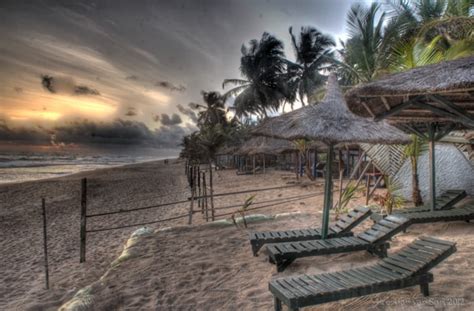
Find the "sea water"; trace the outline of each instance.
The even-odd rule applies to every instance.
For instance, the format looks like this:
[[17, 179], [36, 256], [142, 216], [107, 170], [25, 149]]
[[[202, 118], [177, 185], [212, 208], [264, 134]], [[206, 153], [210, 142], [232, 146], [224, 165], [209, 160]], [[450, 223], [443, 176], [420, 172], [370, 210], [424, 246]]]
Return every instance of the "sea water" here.
[[164, 159], [169, 158], [176, 158], [180, 150], [174, 149], [162, 149], [131, 146], [67, 146], [63, 147], [51, 146], [0, 145], [0, 184], [5, 183], [12, 183], [43, 179], [68, 175], [80, 172], [93, 170], [103, 168]]

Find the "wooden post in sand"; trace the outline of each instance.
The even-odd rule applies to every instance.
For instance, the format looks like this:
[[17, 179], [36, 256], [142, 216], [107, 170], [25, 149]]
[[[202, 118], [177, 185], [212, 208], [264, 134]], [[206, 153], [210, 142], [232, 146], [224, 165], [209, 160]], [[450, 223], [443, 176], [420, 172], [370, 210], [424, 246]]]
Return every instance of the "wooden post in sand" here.
[[45, 273], [45, 277], [46, 289], [49, 289], [49, 271], [48, 262], [47, 241], [47, 228], [46, 209], [45, 200], [46, 199], [42, 198], [42, 206], [43, 226], [43, 231], [44, 251], [44, 259]]
[[86, 222], [87, 200], [87, 178], [83, 178], [81, 181], [81, 221], [80, 226], [81, 224], [80, 235], [80, 263], [81, 263], [85, 262], [86, 258]]
[[213, 182], [212, 165], [210, 161], [209, 162], [209, 178], [210, 196], [211, 214], [211, 220], [214, 221], [215, 219], [214, 203], [213, 192]]
[[[192, 223], [192, 218], [194, 205], [195, 189], [196, 189], [195, 185], [195, 181], [194, 179], [191, 188], [191, 200], [189, 214], [188, 224], [191, 225]], [[193, 178], [195, 178], [195, 176], [193, 173]]]
[[201, 177], [200, 166], [198, 166], [197, 173], [197, 193], [198, 197], [199, 197], [197, 201], [198, 205], [198, 210], [201, 206], [202, 200], [202, 198], [199, 198], [202, 196], [201, 185]]
[[207, 191], [206, 176], [204, 171], [202, 174], [202, 175], [203, 193], [204, 199], [204, 203], [205, 217], [207, 223], [208, 221], [208, 204]]

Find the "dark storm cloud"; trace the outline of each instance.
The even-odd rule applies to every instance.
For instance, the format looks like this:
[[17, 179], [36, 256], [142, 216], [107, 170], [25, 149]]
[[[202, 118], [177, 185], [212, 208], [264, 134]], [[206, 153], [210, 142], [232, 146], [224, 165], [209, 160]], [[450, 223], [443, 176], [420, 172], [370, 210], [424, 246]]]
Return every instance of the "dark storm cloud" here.
[[135, 145], [141, 145], [162, 148], [174, 148], [178, 146], [183, 136], [189, 134], [197, 129], [191, 126], [180, 126], [176, 124], [168, 126], [163, 126], [157, 130], [152, 130], [142, 122], [118, 119], [112, 122], [94, 122], [85, 120], [69, 122], [51, 129], [38, 126], [33, 128], [25, 127], [11, 127], [2, 119], [0, 119], [0, 141], [16, 143], [31, 143], [46, 144], [65, 145], [73, 143], [86, 144], [112, 144]]
[[27, 142], [31, 143], [48, 142], [49, 140], [49, 134], [41, 128], [19, 127], [9, 127], [5, 120], [0, 119], [0, 141], [13, 142]]
[[182, 123], [181, 117], [177, 114], [174, 113], [171, 117], [167, 114], [165, 113], [161, 115], [161, 124], [165, 126], [177, 125]]
[[177, 147], [180, 142], [181, 137], [190, 133], [190, 129], [175, 125], [160, 128], [156, 130], [152, 130], [143, 123], [136, 121], [118, 119], [109, 123], [99, 123], [87, 121], [75, 122], [69, 123], [63, 126], [55, 128], [55, 132], [56, 140], [66, 143], [82, 143], [86, 144], [101, 143], [135, 145], [146, 145], [156, 147]]
[[177, 109], [178, 107], [179, 112], [187, 116], [195, 123], [196, 123], [198, 118], [196, 112], [191, 109], [187, 108], [180, 104], [177, 104]]
[[170, 82], [166, 81], [159, 81], [155, 83], [155, 86], [163, 88], [171, 91], [184, 92], [186, 89], [186, 87], [182, 85], [176, 85]]
[[62, 93], [72, 95], [101, 95], [97, 90], [87, 86], [81, 85], [77, 85], [73, 78], [69, 77], [55, 77], [48, 75], [41, 75], [41, 83], [44, 88], [51, 93]]

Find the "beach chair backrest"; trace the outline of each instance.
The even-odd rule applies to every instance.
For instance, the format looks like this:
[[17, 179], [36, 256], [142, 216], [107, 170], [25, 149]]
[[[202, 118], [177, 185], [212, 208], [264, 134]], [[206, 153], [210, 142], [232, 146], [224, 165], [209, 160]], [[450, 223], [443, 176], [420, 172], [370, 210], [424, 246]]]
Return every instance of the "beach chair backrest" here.
[[389, 239], [398, 233], [404, 230], [408, 227], [410, 223], [410, 219], [407, 218], [400, 215], [390, 215], [385, 218], [379, 221], [375, 224], [369, 229], [363, 232], [356, 235], [357, 237], [362, 239], [372, 244], [375, 244], [387, 241]]
[[331, 225], [331, 228], [334, 232], [339, 233], [349, 232], [372, 214], [372, 211], [367, 207], [361, 206], [355, 208], [347, 214], [340, 216], [338, 220], [335, 224]]
[[456, 252], [456, 243], [444, 240], [441, 240], [431, 237], [422, 236], [411, 243], [396, 253], [382, 260], [379, 264], [385, 268], [394, 270], [399, 269], [407, 270], [407, 273], [412, 275], [423, 274], [427, 272], [455, 252]]

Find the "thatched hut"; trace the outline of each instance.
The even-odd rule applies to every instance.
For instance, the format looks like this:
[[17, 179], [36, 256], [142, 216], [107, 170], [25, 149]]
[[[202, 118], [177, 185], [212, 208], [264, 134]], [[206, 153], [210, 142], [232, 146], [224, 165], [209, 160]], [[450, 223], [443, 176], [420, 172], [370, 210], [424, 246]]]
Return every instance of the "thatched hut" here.
[[349, 109], [360, 116], [371, 117], [375, 120], [386, 120], [408, 132], [429, 140], [430, 144], [430, 197], [433, 210], [436, 202], [435, 142], [441, 139], [453, 130], [458, 129], [474, 128], [474, 57], [467, 57], [458, 60], [442, 62], [437, 64], [416, 68], [400, 73], [389, 75], [379, 80], [358, 86], [347, 93], [346, 98]]

